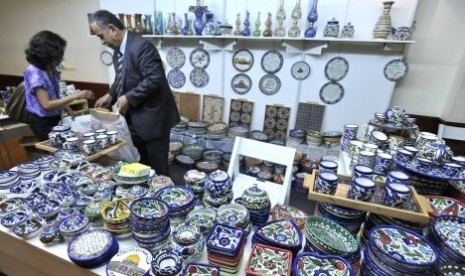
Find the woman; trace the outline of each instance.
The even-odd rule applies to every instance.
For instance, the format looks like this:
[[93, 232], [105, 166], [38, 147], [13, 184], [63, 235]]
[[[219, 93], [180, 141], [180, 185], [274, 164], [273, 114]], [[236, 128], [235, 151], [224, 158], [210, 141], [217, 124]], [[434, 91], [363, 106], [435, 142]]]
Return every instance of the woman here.
[[94, 99], [94, 93], [89, 90], [78, 90], [73, 94], [60, 98], [60, 74], [56, 67], [62, 62], [66, 45], [66, 41], [58, 35], [49, 31], [41, 31], [32, 37], [26, 50], [25, 49], [26, 58], [30, 65], [26, 69], [24, 73], [24, 82], [26, 90], [26, 109], [28, 112], [28, 124], [38, 139], [43, 141], [48, 139], [48, 135], [52, 128], [57, 125], [61, 118], [64, 108], [66, 108], [69, 114], [73, 115], [73, 111], [67, 105], [74, 100], [79, 99]]

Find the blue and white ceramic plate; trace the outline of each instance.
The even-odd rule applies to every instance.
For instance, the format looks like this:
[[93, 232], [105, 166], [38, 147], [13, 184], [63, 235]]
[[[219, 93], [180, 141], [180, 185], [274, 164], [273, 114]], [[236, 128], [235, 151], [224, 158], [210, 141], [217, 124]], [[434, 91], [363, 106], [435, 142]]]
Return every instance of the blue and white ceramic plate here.
[[244, 94], [251, 90], [252, 85], [252, 81], [250, 77], [243, 73], [239, 73], [241, 74], [237, 74], [232, 78], [231, 83], [231, 87], [233, 91], [239, 94]]
[[395, 163], [402, 168], [414, 173], [425, 176], [440, 180], [448, 181], [451, 180], [464, 180], [465, 178], [465, 174], [463, 173], [460, 174], [455, 177], [452, 177], [444, 175], [441, 169], [434, 167], [430, 170], [426, 171], [420, 170], [417, 169], [416, 162], [415, 160], [410, 162], [403, 162], [396, 159], [394, 159]]
[[13, 211], [4, 216], [1, 220], [1, 225], [2, 225], [6, 228], [12, 228], [22, 221], [24, 221], [29, 218], [29, 214], [27, 212], [20, 210], [15, 210], [17, 211]]
[[178, 69], [182, 67], [185, 64], [186, 58], [184, 53], [180, 48], [174, 47], [172, 48], [171, 48], [167, 51], [166, 58], [167, 63], [173, 68]]
[[345, 58], [341, 57], [335, 57], [328, 61], [328, 62], [325, 67], [325, 74], [328, 79], [335, 82], [340, 80], [344, 78], [347, 74], [349, 69], [349, 64], [347, 60]]
[[229, 256], [235, 256], [240, 250], [242, 246], [243, 241], [244, 233], [243, 229], [235, 227], [228, 226], [220, 224], [215, 224], [207, 238], [206, 245], [208, 250], [219, 251]]
[[299, 275], [321, 275], [319, 274], [328, 275], [343, 275], [350, 276], [355, 274], [352, 272], [350, 264], [344, 259], [338, 256], [325, 255], [325, 256], [320, 255], [308, 252], [304, 252], [297, 254], [293, 262], [293, 272], [296, 276]]
[[402, 59], [395, 59], [390, 61], [385, 65], [384, 70], [384, 75], [387, 79], [391, 81], [395, 81], [399, 80], [403, 78], [407, 75], [409, 68], [409, 67], [406, 61]]
[[203, 69], [197, 68], [195, 68], [191, 71], [190, 76], [190, 80], [193, 85], [198, 88], [201, 88], [206, 86], [209, 82], [209, 76], [207, 72]]
[[83, 267], [94, 267], [106, 262], [118, 251], [118, 243], [113, 234], [106, 230], [102, 229], [93, 229], [81, 234], [72, 240], [68, 247], [68, 255], [70, 260]]
[[273, 95], [277, 93], [280, 89], [281, 85], [281, 81], [280, 80], [276, 75], [272, 74], [267, 74], [262, 77], [259, 82], [259, 87], [262, 93], [266, 95]]
[[336, 82], [329, 82], [325, 84], [324, 84], [320, 90], [320, 98], [324, 103], [329, 104], [334, 104], [339, 102], [344, 96], [344, 89], [342, 85]]
[[27, 219], [22, 221], [17, 224], [13, 229], [14, 234], [21, 237], [25, 239], [29, 239], [34, 237], [38, 235], [40, 232], [43, 226], [41, 222], [38, 219], [34, 218], [29, 218]]
[[153, 258], [151, 253], [146, 249], [139, 247], [134, 247], [121, 250], [111, 258], [109, 262], [106, 267], [106, 272], [108, 276], [119, 276], [123, 275], [132, 276], [143, 276], [146, 272], [150, 270]]
[[282, 68], [283, 64], [283, 57], [281, 53], [278, 51], [273, 49], [268, 51], [262, 56], [261, 62], [261, 66], [264, 71], [270, 74], [272, 74], [276, 73]]
[[186, 77], [184, 73], [179, 69], [175, 69], [177, 68], [170, 70], [167, 75], [168, 84], [174, 88], [179, 88], [183, 87], [186, 81]]
[[309, 76], [310, 72], [310, 67], [308, 63], [304, 61], [298, 61], [294, 63], [291, 68], [291, 73], [293, 77], [297, 80], [303, 80], [307, 78]]
[[204, 69], [208, 66], [210, 62], [210, 58], [209, 53], [205, 50], [201, 48], [197, 48], [193, 50], [190, 55], [190, 62], [193, 67], [200, 69]]
[[434, 234], [439, 238], [441, 243], [451, 250], [462, 259], [465, 259], [465, 218], [450, 216], [439, 216], [434, 220], [433, 229]]
[[254, 57], [252, 53], [252, 52], [247, 49], [238, 49], [234, 54], [232, 60], [233, 65], [235, 69], [242, 72], [246, 72], [252, 68], [254, 61]]

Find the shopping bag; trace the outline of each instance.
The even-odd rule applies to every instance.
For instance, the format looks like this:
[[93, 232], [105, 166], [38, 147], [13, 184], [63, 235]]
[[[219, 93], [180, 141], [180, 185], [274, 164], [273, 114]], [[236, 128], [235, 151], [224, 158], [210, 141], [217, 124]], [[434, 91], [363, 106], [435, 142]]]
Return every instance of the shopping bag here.
[[122, 140], [127, 141], [127, 145], [115, 151], [108, 153], [108, 156], [113, 159], [128, 162], [130, 163], [139, 161], [140, 155], [133, 143], [131, 137], [125, 118], [118, 113], [110, 112], [106, 110], [100, 109], [96, 109], [90, 108], [89, 112], [91, 116], [90, 124], [90, 128], [93, 130], [101, 129], [112, 130], [117, 131], [118, 135], [118, 139]]

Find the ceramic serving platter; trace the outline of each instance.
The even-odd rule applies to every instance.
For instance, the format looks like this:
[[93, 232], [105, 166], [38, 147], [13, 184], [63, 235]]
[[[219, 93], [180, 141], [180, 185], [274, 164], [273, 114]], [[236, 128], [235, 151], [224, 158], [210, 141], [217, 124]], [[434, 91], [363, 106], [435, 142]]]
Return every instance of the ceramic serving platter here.
[[433, 226], [433, 230], [435, 234], [447, 248], [451, 249], [455, 253], [461, 256], [460, 257], [465, 259], [465, 218], [450, 216], [442, 216], [435, 219]]
[[[288, 250], [283, 249], [269, 246], [263, 244], [255, 243], [252, 248], [248, 262], [246, 266], [246, 273], [250, 273], [250, 275], [291, 275], [292, 267], [292, 252]], [[268, 265], [273, 264], [275, 265]]]
[[72, 240], [68, 247], [68, 255], [70, 259], [74, 262], [81, 262], [92, 261], [97, 259], [106, 257], [109, 258], [108, 255], [110, 250], [114, 250], [113, 248], [117, 242], [114, 236], [108, 231], [101, 229], [94, 229], [86, 232], [78, 236]]
[[465, 178], [465, 173], [463, 172], [460, 174], [454, 177], [447, 176], [443, 174], [442, 170], [436, 167], [434, 167], [431, 169], [426, 171], [420, 170], [417, 169], [417, 164], [416, 159], [410, 162], [403, 162], [397, 159], [394, 159], [395, 163], [402, 168], [414, 173], [424, 176], [430, 177], [435, 179], [447, 181], [452, 180], [464, 180]]
[[135, 247], [131, 248], [123, 249], [113, 256], [109, 262], [106, 267], [106, 271], [107, 275], [112, 276], [120, 276], [124, 275], [131, 276], [143, 276], [146, 272], [150, 270], [153, 258], [151, 253], [146, 249], [139, 247]]
[[304, 252], [298, 254], [295, 258], [293, 267], [295, 275], [320, 275], [320, 273], [324, 275], [333, 275], [348, 276], [353, 275], [350, 265], [346, 260], [340, 257], [328, 255], [324, 256], [319, 255], [308, 252]]
[[419, 266], [417, 265], [425, 266], [434, 265], [437, 261], [439, 256], [434, 247], [424, 238], [414, 232], [401, 227], [380, 225], [371, 230], [369, 239], [371, 245], [375, 247], [385, 258], [394, 260], [397, 262], [407, 265]]

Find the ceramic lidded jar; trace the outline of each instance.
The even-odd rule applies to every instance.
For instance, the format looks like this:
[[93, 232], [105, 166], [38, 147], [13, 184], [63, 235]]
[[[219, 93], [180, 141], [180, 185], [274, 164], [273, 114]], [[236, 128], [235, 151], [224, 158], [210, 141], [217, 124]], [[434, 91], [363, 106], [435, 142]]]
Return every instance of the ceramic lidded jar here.
[[341, 33], [341, 37], [344, 38], [353, 38], [355, 31], [354, 26], [350, 23], [352, 22], [348, 22], [343, 28]]
[[252, 209], [256, 210], [263, 209], [269, 206], [270, 204], [270, 200], [268, 195], [266, 191], [260, 188], [255, 184], [253, 186], [246, 189], [243, 193], [241, 199], [241, 204], [248, 209]]
[[232, 182], [227, 172], [221, 170], [217, 170], [209, 174], [205, 184], [206, 185], [206, 189], [211, 195], [216, 197], [225, 195], [229, 193], [231, 191], [232, 187]]
[[332, 37], [337, 38], [339, 34], [339, 22], [334, 18], [332, 18], [332, 20], [327, 22], [327, 24], [325, 27], [324, 33], [324, 37]]
[[51, 145], [55, 147], [60, 147], [60, 149], [65, 141], [66, 143], [66, 139], [70, 137], [74, 136], [74, 134], [71, 130], [71, 126], [67, 124], [60, 124], [52, 128], [52, 130], [49, 134], [49, 140]]

